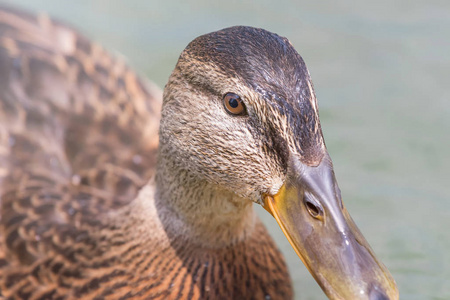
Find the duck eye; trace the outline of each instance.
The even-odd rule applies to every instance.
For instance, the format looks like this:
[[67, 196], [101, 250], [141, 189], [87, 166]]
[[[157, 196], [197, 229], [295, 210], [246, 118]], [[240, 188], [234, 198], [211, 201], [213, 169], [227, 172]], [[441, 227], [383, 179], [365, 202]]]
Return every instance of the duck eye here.
[[224, 97], [223, 99], [224, 105], [226, 109], [230, 114], [237, 115], [242, 115], [246, 113], [245, 105], [239, 96], [233, 93], [227, 93]]

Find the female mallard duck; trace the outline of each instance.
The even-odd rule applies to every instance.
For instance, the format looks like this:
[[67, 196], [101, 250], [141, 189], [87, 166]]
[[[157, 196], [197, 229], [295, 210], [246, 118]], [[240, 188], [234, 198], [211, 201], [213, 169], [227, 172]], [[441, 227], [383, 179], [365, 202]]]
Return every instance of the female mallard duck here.
[[321, 131], [316, 100], [309, 74], [302, 59], [287, 39], [261, 29], [246, 27], [232, 27], [197, 38], [183, 51], [164, 91], [158, 144], [160, 93], [140, 79], [121, 62], [71, 29], [44, 16], [37, 17], [9, 9], [0, 9], [0, 193], [1, 197], [0, 294], [6, 299], [288, 299], [292, 297], [291, 283], [283, 258], [253, 210], [252, 203], [260, 203], [275, 217], [292, 245], [327, 295], [333, 299], [398, 299], [398, 293], [394, 281], [386, 268], [379, 262], [344, 208]]

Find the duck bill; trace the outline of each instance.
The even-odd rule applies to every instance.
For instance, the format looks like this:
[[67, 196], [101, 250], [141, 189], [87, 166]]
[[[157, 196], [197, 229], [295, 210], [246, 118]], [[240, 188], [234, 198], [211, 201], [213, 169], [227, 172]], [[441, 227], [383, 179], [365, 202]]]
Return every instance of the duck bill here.
[[298, 160], [291, 160], [288, 170], [288, 179], [276, 195], [264, 197], [264, 206], [274, 217], [298, 255], [326, 294], [331, 299], [368, 299], [373, 300], [398, 299], [398, 292], [395, 281], [385, 266], [377, 259], [368, 243], [363, 236], [342, 203], [329, 156], [327, 155], [317, 167], [306, 166]]

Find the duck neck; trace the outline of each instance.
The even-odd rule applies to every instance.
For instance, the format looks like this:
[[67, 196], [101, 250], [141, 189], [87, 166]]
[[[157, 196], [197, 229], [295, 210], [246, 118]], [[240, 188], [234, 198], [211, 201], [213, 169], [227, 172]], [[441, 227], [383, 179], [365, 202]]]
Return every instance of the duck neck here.
[[252, 202], [214, 184], [197, 178], [185, 170], [178, 168], [162, 155], [159, 155], [157, 174], [156, 178], [155, 203], [158, 215], [169, 237], [175, 239], [183, 238], [202, 247], [215, 248], [222, 248], [244, 240], [252, 233], [256, 220]]

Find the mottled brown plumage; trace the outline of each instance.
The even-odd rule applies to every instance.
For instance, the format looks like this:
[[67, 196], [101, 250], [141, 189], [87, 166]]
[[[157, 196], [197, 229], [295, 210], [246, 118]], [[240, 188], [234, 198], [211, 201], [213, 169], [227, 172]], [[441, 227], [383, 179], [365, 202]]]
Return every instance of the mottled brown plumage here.
[[[250, 181], [230, 188], [233, 165], [228, 163], [237, 153], [222, 153], [223, 170], [218, 164], [205, 169], [203, 164], [212, 162], [195, 154], [195, 145], [188, 149], [178, 148], [184, 144], [167, 140], [193, 127], [188, 125], [174, 132], [170, 122], [180, 122], [176, 111], [171, 108], [175, 95], [194, 98], [202, 94], [205, 86], [200, 84], [198, 92], [184, 90], [183, 68], [182, 63], [199, 64], [197, 60], [185, 55], [172, 76], [166, 89], [162, 142], [156, 184], [152, 178], [156, 171], [157, 134], [161, 93], [142, 80], [122, 62], [68, 27], [50, 19], [46, 15], [35, 16], [3, 7], [0, 11], [0, 186], [1, 208], [0, 247], [0, 295], [6, 299], [286, 299], [292, 298], [290, 282], [284, 261], [265, 229], [253, 212], [252, 203], [269, 184], [249, 192], [249, 186], [261, 179], [281, 183], [283, 171], [276, 154], [267, 153], [271, 158], [265, 168], [254, 169]], [[200, 134], [210, 158], [221, 154], [216, 152], [217, 147], [226, 150], [227, 146], [211, 144], [211, 140]], [[187, 119], [207, 123], [208, 118], [201, 120], [203, 111], [184, 115]], [[211, 138], [227, 144], [227, 133], [212, 131]], [[206, 109], [224, 109], [216, 104], [203, 103]], [[268, 143], [255, 139], [259, 149], [267, 149]], [[253, 157], [252, 164], [264, 164], [264, 158]], [[198, 163], [197, 171], [185, 160], [190, 158]], [[260, 150], [248, 150], [240, 159], [245, 162], [246, 156]], [[195, 131], [186, 137], [195, 143]], [[238, 83], [235, 90], [246, 89], [244, 84]], [[210, 79], [221, 72], [212, 69]], [[231, 77], [226, 82], [236, 85], [235, 78]]]
[[[396, 284], [389, 272], [378, 260], [346, 210], [323, 139], [313, 85], [305, 64], [288, 40], [262, 29], [240, 26], [228, 28], [195, 38], [183, 51], [162, 95], [159, 90], [141, 79], [122, 62], [71, 29], [42, 15], [36, 16], [0, 7], [0, 297], [11, 299], [292, 299], [292, 288], [284, 259], [253, 210], [253, 203], [262, 204], [276, 219], [292, 246], [330, 299], [399, 299]], [[229, 109], [239, 102], [243, 109], [235, 114]]]

